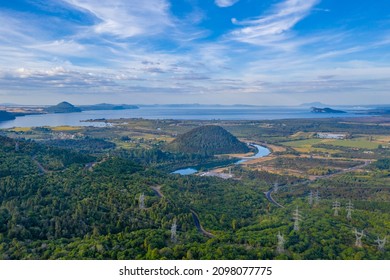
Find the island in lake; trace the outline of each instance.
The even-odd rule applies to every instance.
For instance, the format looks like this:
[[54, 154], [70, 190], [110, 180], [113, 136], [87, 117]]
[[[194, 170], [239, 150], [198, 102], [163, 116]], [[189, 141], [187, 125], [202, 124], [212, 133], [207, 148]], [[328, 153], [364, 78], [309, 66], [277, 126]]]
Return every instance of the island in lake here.
[[348, 113], [346, 112], [341, 110], [337, 110], [326, 107], [326, 108], [311, 107], [311, 112], [316, 113], [338, 113], [336, 114], [344, 113]]
[[80, 108], [76, 107], [68, 102], [65, 102], [65, 101], [53, 106], [52, 106], [45, 108], [45, 112], [50, 113], [68, 113], [79, 112], [83, 111]]

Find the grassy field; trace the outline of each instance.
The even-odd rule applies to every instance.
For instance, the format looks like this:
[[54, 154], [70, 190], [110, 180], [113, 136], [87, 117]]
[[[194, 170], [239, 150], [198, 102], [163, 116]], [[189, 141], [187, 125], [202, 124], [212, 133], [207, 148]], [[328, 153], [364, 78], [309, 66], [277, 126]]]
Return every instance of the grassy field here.
[[377, 149], [379, 144], [379, 143], [371, 141], [365, 140], [334, 140], [332, 141], [326, 142], [326, 144], [336, 146], [352, 148], [367, 149]]
[[283, 142], [279, 143], [279, 144], [295, 148], [308, 148], [313, 146], [313, 145], [325, 142], [327, 140], [321, 139], [305, 139], [307, 140], [302, 140]]
[[58, 126], [56, 127], [52, 127], [51, 130], [54, 131], [76, 131], [84, 129], [82, 127], [74, 126]]
[[31, 131], [31, 128], [29, 127], [14, 127], [16, 128], [9, 129], [9, 131], [20, 132], [24, 132]]
[[324, 139], [318, 139], [314, 138], [314, 139], [301, 140], [285, 142], [281, 142], [280, 144], [294, 148], [301, 151], [306, 150], [311, 150], [315, 148], [314, 145], [319, 144], [325, 144], [337, 147], [337, 146], [342, 147], [354, 148], [363, 149], [377, 149], [380, 142], [366, 140], [362, 138], [349, 140], [349, 139], [344, 140]]

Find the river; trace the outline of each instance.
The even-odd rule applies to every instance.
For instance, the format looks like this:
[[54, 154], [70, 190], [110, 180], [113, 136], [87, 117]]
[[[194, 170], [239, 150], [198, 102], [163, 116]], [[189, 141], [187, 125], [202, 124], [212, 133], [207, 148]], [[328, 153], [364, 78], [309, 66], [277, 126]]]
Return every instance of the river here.
[[[241, 164], [247, 161], [254, 159], [263, 157], [268, 156], [271, 152], [268, 148], [255, 144], [250, 144], [250, 146], [252, 146], [256, 148], [257, 149], [257, 153], [254, 155], [249, 157], [245, 157], [237, 161], [235, 164]], [[199, 171], [193, 167], [189, 167], [187, 168], [179, 169], [173, 172], [172, 173], [172, 174], [189, 175], [195, 174]]]

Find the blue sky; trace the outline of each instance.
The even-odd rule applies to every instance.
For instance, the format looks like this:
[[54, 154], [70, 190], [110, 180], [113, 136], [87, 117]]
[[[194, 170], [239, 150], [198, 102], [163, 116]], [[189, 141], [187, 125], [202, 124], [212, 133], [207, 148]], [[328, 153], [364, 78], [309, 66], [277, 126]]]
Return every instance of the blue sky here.
[[0, 2], [0, 103], [9, 102], [25, 104], [51, 104], [66, 100], [76, 104], [87, 104], [104, 102], [149, 104], [160, 103], [190, 103], [280, 105], [296, 105], [306, 102], [319, 101], [329, 104], [371, 104], [390, 103], [390, 2], [386, 0], [147, 0], [20, 0], [4, 1]]

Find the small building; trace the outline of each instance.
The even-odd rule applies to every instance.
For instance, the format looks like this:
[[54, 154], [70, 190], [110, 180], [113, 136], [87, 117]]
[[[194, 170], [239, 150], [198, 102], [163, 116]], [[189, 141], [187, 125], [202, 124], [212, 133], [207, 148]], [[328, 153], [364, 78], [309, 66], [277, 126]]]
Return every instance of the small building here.
[[315, 134], [315, 137], [323, 139], [346, 139], [347, 135], [348, 134], [342, 133], [331, 133], [319, 132]]

